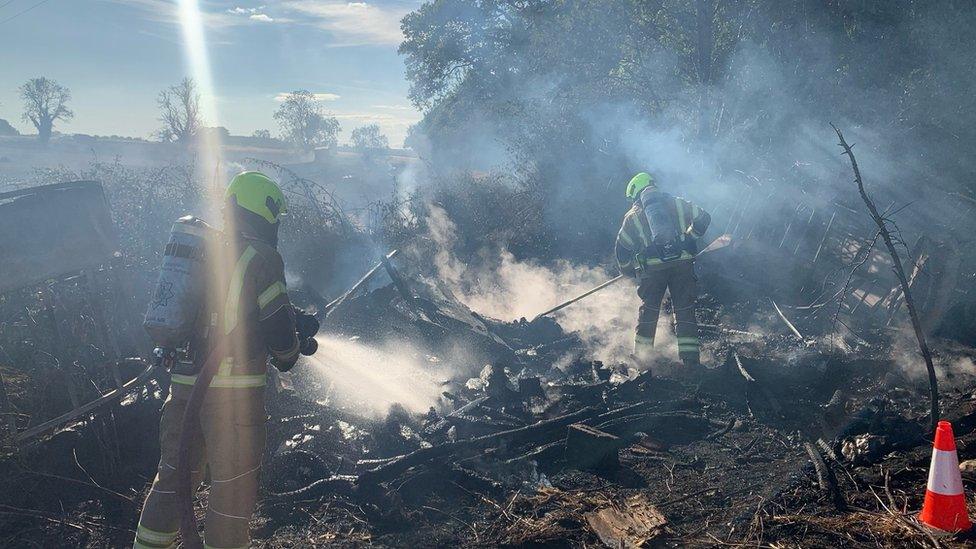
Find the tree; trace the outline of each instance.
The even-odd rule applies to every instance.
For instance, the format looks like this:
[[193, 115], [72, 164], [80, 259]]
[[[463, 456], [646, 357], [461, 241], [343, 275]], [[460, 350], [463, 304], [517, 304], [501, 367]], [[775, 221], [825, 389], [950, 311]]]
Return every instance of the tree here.
[[253, 132], [252, 137], [257, 139], [266, 140], [271, 140], [271, 135], [269, 130], [265, 129], [258, 129]]
[[293, 143], [306, 152], [318, 147], [332, 148], [336, 146], [338, 133], [341, 127], [337, 119], [333, 117], [325, 115], [320, 104], [312, 93], [307, 90], [298, 90], [286, 95], [282, 104], [273, 115], [281, 129], [283, 139]]
[[388, 137], [380, 133], [380, 127], [376, 124], [370, 124], [354, 129], [351, 133], [351, 139], [353, 147], [361, 152], [369, 152], [378, 150], [389, 149]]
[[200, 96], [196, 89], [194, 81], [190, 78], [184, 78], [180, 83], [163, 90], [158, 94], [157, 103], [161, 112], [160, 121], [165, 125], [154, 134], [162, 141], [175, 142], [186, 144], [200, 131], [202, 123], [200, 112]]
[[23, 119], [34, 125], [38, 132], [38, 138], [41, 143], [47, 143], [50, 139], [54, 123], [58, 120], [69, 121], [75, 114], [66, 106], [71, 97], [69, 90], [56, 82], [43, 77], [30, 79], [18, 89], [25, 104]]

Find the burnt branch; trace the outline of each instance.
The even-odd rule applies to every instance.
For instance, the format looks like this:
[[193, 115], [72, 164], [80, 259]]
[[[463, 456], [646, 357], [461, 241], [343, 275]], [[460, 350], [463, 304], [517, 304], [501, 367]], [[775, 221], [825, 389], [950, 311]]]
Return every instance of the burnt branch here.
[[831, 124], [839, 139], [840, 144], [850, 161], [858, 191], [872, 218], [878, 227], [882, 239], [891, 257], [893, 264], [893, 269], [901, 287], [910, 318], [928, 374], [930, 390], [930, 417], [932, 431], [936, 429], [939, 418], [939, 402], [938, 383], [932, 358], [910, 288], [909, 282], [904, 269], [893, 238], [886, 221], [866, 192], [856, 159], [851, 146], [847, 143], [840, 130], [835, 125]]

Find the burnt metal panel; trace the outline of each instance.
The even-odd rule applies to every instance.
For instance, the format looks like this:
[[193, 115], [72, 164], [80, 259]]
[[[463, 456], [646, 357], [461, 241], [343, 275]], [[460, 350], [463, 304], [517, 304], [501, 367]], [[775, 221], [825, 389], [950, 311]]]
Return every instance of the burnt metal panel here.
[[0, 293], [35, 284], [54, 277], [107, 263], [119, 248], [117, 235], [110, 214], [110, 209], [101, 184], [93, 181], [78, 181], [17, 190], [0, 194]]

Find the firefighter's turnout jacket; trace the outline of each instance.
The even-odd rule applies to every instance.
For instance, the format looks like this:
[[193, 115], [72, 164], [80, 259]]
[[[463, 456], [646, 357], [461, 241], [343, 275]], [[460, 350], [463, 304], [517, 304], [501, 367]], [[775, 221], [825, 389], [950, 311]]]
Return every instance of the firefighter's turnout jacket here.
[[[280, 364], [292, 365], [299, 356], [299, 343], [296, 335], [294, 313], [287, 294], [282, 258], [274, 247], [258, 239], [238, 234], [222, 243], [229, 249], [220, 264], [208, 293], [213, 297], [210, 305], [201, 304], [206, 327], [194, 343], [208, 349], [217, 338], [229, 338], [232, 350], [224, 357], [205, 397], [200, 414], [199, 436], [193, 445], [192, 478], [196, 486], [208, 472], [211, 484], [206, 520], [205, 546], [213, 548], [246, 548], [249, 544], [249, 521], [255, 507], [259, 473], [266, 441], [266, 421], [264, 395], [269, 352]], [[182, 374], [177, 367], [172, 374], [171, 393], [163, 406], [160, 424], [161, 456], [157, 472], [138, 524], [134, 548], [168, 548], [174, 546], [179, 523], [176, 495], [176, 471], [180, 435], [185, 407], [196, 379], [191, 367]], [[207, 353], [198, 352], [194, 362], [201, 363]]]
[[[639, 312], [635, 338], [635, 355], [645, 359], [653, 347], [658, 319], [665, 291], [670, 290], [679, 355], [685, 363], [698, 364], [700, 348], [695, 310], [697, 295], [697, 280], [694, 270], [694, 259], [698, 249], [698, 241], [704, 234], [710, 222], [710, 215], [698, 206], [680, 197], [672, 197], [663, 193], [663, 199], [673, 205], [670, 218], [677, 223], [678, 249], [664, 256], [655, 244], [651, 228], [640, 199], [636, 200], [633, 207], [625, 215], [615, 243], [615, 253], [620, 273], [638, 279], [638, 293], [643, 302]], [[643, 193], [662, 193], [654, 187], [645, 189]]]

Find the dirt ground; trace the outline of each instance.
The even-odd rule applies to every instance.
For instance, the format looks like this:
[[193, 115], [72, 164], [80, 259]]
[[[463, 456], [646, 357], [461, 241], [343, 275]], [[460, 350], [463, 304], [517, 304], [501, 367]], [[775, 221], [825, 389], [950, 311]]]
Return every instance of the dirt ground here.
[[[923, 500], [931, 449], [927, 434], [927, 385], [906, 378], [881, 344], [843, 353], [823, 342], [806, 345], [788, 336], [714, 335], [705, 344], [708, 355], [726, 358], [698, 376], [662, 377], [614, 365], [612, 379], [603, 365], [579, 359], [564, 370], [552, 370], [547, 349], [568, 337], [549, 325], [513, 324], [494, 327], [511, 341], [532, 341], [535, 359], [529, 367], [501, 382], [488, 371], [487, 383], [445, 386], [457, 407], [483, 398], [469, 415], [413, 414], [397, 408], [381, 419], [372, 419], [310, 401], [294, 391], [276, 392], [269, 401], [270, 433], [262, 498], [252, 525], [255, 547], [583, 547], [604, 545], [591, 521], [602, 512], [643, 513], [654, 518], [653, 526], [625, 542], [623, 546], [737, 546], [790, 547], [967, 546], [973, 542], [965, 536], [935, 537], [914, 520]], [[142, 498], [155, 469], [157, 412], [164, 392], [156, 382], [92, 421], [80, 423], [3, 460], [0, 487], [0, 547], [119, 547], [130, 543]], [[533, 438], [507, 438], [481, 449], [437, 456], [375, 484], [356, 477], [387, 458], [480, 435], [489, 435], [592, 409], [585, 423], [619, 435], [618, 450], [605, 460], [583, 466], [568, 457], [565, 427]], [[943, 382], [943, 415], [954, 422], [961, 460], [976, 458], [976, 400], [971, 379], [958, 376]], [[532, 374], [540, 376], [545, 396], [519, 397], [514, 384]], [[940, 348], [937, 352], [965, 358], [974, 351], [957, 347]], [[862, 452], [844, 452], [860, 436]], [[317, 384], [322, 380], [298, 378], [295, 383]]]

